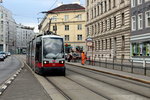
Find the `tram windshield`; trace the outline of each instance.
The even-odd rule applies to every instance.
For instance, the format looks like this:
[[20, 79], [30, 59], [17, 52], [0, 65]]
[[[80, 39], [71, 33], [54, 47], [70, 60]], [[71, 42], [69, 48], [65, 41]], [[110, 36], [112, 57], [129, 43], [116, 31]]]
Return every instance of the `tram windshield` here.
[[43, 41], [43, 57], [46, 58], [53, 58], [54, 59], [63, 58], [64, 53], [63, 40], [64, 39], [58, 38], [44, 38]]

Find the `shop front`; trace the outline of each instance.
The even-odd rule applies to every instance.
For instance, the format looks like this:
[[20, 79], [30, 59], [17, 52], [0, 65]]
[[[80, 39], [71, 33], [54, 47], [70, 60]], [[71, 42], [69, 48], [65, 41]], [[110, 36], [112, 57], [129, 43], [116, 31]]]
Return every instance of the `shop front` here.
[[139, 37], [139, 36], [134, 37], [136, 36], [132, 37], [131, 38], [131, 53], [130, 53], [132, 58], [145, 58], [150, 59], [150, 36], [144, 35], [142, 36]]

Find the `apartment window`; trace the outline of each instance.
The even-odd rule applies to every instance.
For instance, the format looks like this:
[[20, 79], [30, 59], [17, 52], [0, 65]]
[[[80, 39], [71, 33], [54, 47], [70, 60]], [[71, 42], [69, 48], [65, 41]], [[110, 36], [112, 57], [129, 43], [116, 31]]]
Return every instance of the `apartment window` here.
[[101, 22], [101, 32], [103, 32], [103, 22]]
[[95, 41], [95, 52], [97, 49], [97, 41]]
[[97, 32], [97, 25], [95, 23], [95, 35]]
[[87, 11], [87, 21], [89, 21], [89, 13]]
[[146, 22], [146, 27], [150, 27], [150, 11], [146, 12], [146, 21], [145, 24]]
[[1, 32], [3, 32], [3, 28], [4, 24], [3, 26], [3, 21], [1, 21]]
[[119, 3], [124, 3], [124, 0], [120, 0], [122, 1]]
[[69, 30], [69, 25], [65, 25], [65, 30]]
[[132, 31], [135, 31], [136, 29], [136, 17], [134, 16], [132, 16]]
[[101, 14], [103, 14], [103, 2], [101, 2]]
[[112, 25], [111, 27], [111, 17], [109, 20], [109, 27], [111, 30]]
[[96, 6], [94, 9], [94, 16], [95, 18], [97, 14], [96, 13]]
[[57, 16], [53, 16], [52, 19], [52, 21], [57, 21]]
[[122, 25], [126, 24], [125, 23], [124, 20], [125, 22], [125, 14], [123, 12], [121, 15]]
[[82, 40], [82, 35], [77, 35], [77, 40]]
[[97, 13], [98, 17], [100, 13], [99, 9], [99, 6], [98, 4], [97, 9], [98, 15]]
[[131, 7], [135, 7], [136, 1], [137, 0], [131, 0]]
[[94, 26], [92, 26], [92, 36], [94, 32]]
[[89, 6], [89, 0], [87, 0], [87, 6]]
[[116, 28], [116, 15], [114, 18], [114, 28]]
[[112, 49], [111, 44], [111, 37], [109, 43], [110, 41], [109, 45], [110, 43], [110, 49]]
[[107, 38], [105, 41], [105, 48], [107, 51]]
[[98, 23], [98, 35], [100, 31], [100, 23]]
[[125, 38], [126, 37], [122, 36], [122, 48], [120, 49], [124, 50], [125, 48]]
[[137, 1], [138, 5], [142, 4], [142, 0], [137, 0], [138, 2]]
[[111, 8], [111, 0], [108, 1], [109, 5], [109, 11]]
[[77, 25], [77, 29], [80, 30], [82, 30], [82, 24], [78, 24], [80, 25]]
[[100, 41], [98, 41], [98, 50], [100, 50]]
[[65, 41], [69, 41], [69, 35], [65, 35]]
[[87, 28], [87, 37], [90, 35], [89, 28]]
[[102, 41], [102, 51], [103, 49], [103, 39]]
[[3, 13], [1, 13], [1, 17], [3, 20]]
[[105, 31], [107, 31], [107, 20], [105, 20]]
[[142, 29], [143, 27], [143, 18], [142, 14], [139, 14], [138, 17], [138, 29]]
[[55, 26], [57, 25], [53, 26], [53, 31], [57, 31], [57, 26]]
[[116, 0], [113, 0], [113, 7], [116, 7]]
[[105, 13], [107, 10], [107, 3], [108, 2], [104, 1]]
[[92, 20], [93, 18], [93, 8], [91, 11], [92, 15]]
[[64, 21], [68, 21], [69, 19], [69, 15], [65, 15], [64, 17]]
[[82, 15], [80, 13], [77, 17], [77, 20], [82, 20]]

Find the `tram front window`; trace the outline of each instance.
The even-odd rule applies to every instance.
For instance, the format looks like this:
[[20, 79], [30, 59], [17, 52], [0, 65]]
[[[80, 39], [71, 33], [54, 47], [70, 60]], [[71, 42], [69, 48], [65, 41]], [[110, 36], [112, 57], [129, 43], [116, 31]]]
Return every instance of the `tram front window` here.
[[63, 58], [64, 53], [63, 40], [64, 39], [56, 38], [44, 38], [43, 41], [43, 57], [46, 58], [51, 58], [56, 59]]

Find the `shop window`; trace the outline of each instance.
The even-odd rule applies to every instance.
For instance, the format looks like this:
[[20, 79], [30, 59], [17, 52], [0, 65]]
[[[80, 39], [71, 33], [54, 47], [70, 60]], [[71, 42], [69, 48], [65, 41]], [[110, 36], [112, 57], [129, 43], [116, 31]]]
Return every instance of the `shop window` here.
[[150, 56], [150, 42], [145, 42], [141, 43], [132, 43], [132, 56], [145, 56], [143, 57], [147, 56]]

